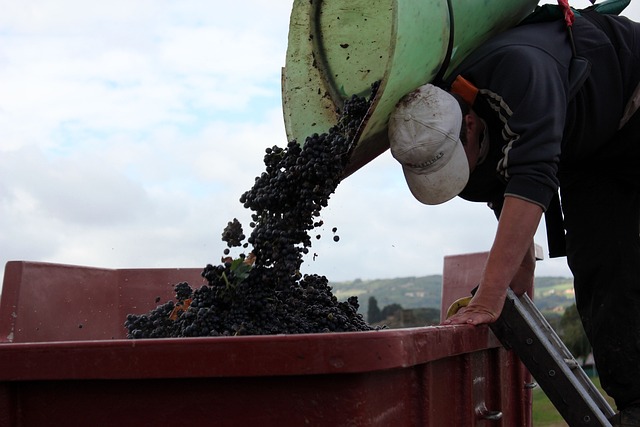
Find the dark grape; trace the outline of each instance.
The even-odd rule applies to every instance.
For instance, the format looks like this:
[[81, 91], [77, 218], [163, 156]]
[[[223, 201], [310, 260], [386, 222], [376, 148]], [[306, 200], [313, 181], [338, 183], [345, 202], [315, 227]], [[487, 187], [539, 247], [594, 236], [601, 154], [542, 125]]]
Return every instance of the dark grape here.
[[235, 218], [229, 222], [223, 231], [222, 236], [222, 240], [226, 242], [229, 247], [241, 246], [242, 242], [245, 238], [242, 227], [241, 223]]
[[344, 102], [337, 124], [326, 133], [307, 136], [303, 146], [292, 140], [283, 148], [275, 146], [266, 149], [264, 157], [265, 171], [255, 179], [253, 187], [240, 196], [240, 203], [252, 211], [249, 238], [245, 236], [240, 222], [235, 218], [223, 229], [222, 238], [229, 248], [253, 246], [249, 255], [241, 254], [236, 260], [225, 256], [221, 265], [207, 265], [201, 273], [208, 283], [195, 291], [185, 282], [175, 285], [176, 302], [170, 301], [145, 314], [127, 316], [125, 323], [129, 338], [146, 338], [282, 334], [362, 331], [372, 329], [358, 312], [357, 297], [351, 297], [345, 302], [339, 302], [332, 293], [327, 277], [299, 272], [305, 255], [313, 244], [309, 232], [324, 223], [317, 218], [340, 182], [354, 146], [354, 139], [378, 87], [378, 81], [373, 86], [370, 100], [355, 95]]

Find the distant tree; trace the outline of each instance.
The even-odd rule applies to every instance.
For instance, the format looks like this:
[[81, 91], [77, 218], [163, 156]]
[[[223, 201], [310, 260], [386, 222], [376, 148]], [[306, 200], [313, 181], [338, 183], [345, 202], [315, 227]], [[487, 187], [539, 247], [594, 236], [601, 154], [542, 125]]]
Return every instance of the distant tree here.
[[440, 322], [440, 310], [435, 308], [419, 308], [413, 310], [416, 322], [416, 326], [423, 326], [438, 325]]
[[368, 304], [367, 319], [368, 323], [375, 323], [384, 320], [377, 302], [376, 297], [372, 296], [369, 299]]
[[559, 335], [574, 357], [586, 357], [591, 351], [591, 347], [581, 322], [575, 303], [566, 309], [559, 323]]
[[400, 304], [394, 303], [384, 307], [381, 312], [381, 320], [383, 320], [395, 314], [399, 311], [402, 310], [402, 306]]
[[549, 324], [555, 331], [559, 331], [560, 329], [560, 323], [562, 316], [563, 315], [556, 313], [558, 312], [552, 312], [546, 311], [548, 312], [543, 312], [543, 315], [545, 319]]

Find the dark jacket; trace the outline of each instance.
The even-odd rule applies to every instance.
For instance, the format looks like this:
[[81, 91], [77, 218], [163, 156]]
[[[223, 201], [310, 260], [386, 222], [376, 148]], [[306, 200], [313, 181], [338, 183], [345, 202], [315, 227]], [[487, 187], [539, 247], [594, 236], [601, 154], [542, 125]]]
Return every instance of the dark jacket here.
[[[468, 200], [488, 202], [499, 211], [504, 195], [512, 195], [538, 204], [546, 210], [559, 185], [569, 184], [574, 176], [588, 168], [616, 168], [621, 146], [630, 142], [617, 137], [623, 112], [640, 80], [640, 25], [625, 18], [606, 15], [607, 31], [615, 40], [611, 39], [600, 27], [584, 17], [576, 16], [573, 30], [577, 54], [591, 62], [591, 70], [587, 79], [573, 99], [569, 99], [569, 67], [572, 56], [567, 30], [562, 20], [522, 25], [499, 35], [488, 42], [481, 58], [471, 58], [462, 63], [460, 74], [480, 90], [473, 108], [489, 127], [490, 150], [488, 156], [472, 173], [468, 184], [460, 196]], [[634, 140], [640, 148], [640, 134]], [[640, 157], [633, 168], [639, 169]]]

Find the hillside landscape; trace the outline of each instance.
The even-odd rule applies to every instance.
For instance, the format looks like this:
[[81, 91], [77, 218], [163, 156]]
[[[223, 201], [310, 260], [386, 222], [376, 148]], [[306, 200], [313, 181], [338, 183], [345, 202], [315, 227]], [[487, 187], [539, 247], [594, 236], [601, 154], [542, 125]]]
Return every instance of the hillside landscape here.
[[[374, 296], [380, 309], [393, 304], [398, 304], [404, 309], [431, 308], [440, 310], [442, 279], [442, 275], [429, 275], [429, 276], [366, 280], [356, 279], [352, 281], [332, 282], [333, 292], [339, 300], [345, 300], [351, 296], [357, 296], [360, 304], [359, 311], [366, 317], [369, 299]], [[569, 277], [535, 277], [535, 292], [534, 303], [545, 316], [562, 315], [566, 308], [574, 304], [573, 279]]]

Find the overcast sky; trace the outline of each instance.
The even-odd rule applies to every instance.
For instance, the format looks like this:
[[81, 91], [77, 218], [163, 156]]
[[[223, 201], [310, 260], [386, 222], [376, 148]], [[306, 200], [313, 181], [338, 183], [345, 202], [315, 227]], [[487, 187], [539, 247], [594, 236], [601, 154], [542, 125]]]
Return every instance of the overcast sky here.
[[[220, 237], [225, 224], [237, 216], [248, 231], [249, 213], [238, 201], [240, 195], [251, 187], [254, 178], [263, 171], [262, 158], [266, 147], [286, 144], [281, 104], [280, 75], [285, 58], [291, 1], [277, 0], [212, 1], [116, 0], [105, 2], [81, 0], [0, 0], [0, 239], [0, 262], [27, 260], [112, 268], [198, 267], [219, 262], [224, 245]], [[441, 274], [443, 256], [489, 250], [497, 221], [487, 206], [456, 200], [437, 207], [423, 206], [410, 195], [399, 167], [388, 152], [341, 183], [321, 217], [326, 224], [303, 267], [303, 272], [323, 274], [333, 281]], [[570, 275], [564, 258], [539, 262], [537, 275]], [[630, 5], [624, 15], [640, 20], [640, 5]], [[543, 225], [535, 239], [547, 252]], [[332, 227], [338, 227], [339, 242], [332, 241]], [[571, 2], [575, 7], [586, 7], [587, 0]]]

